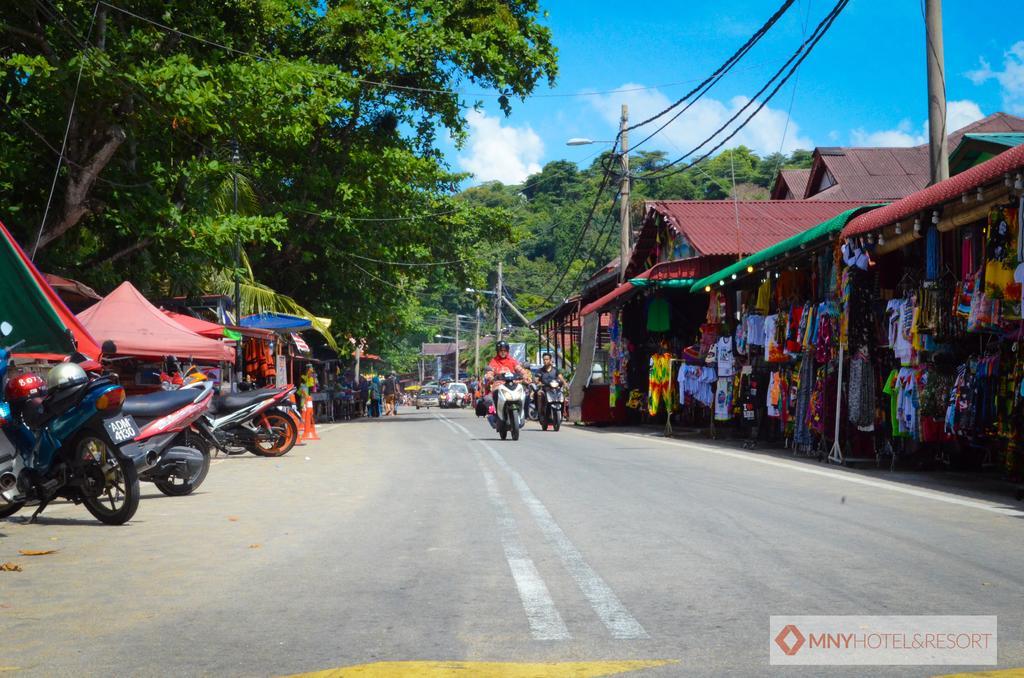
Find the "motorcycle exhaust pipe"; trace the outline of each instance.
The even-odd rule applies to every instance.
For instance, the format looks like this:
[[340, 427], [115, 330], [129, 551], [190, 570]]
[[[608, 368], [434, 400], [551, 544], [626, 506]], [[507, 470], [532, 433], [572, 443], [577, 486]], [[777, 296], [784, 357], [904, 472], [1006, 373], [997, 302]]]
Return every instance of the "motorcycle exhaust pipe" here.
[[155, 450], [151, 449], [147, 453], [145, 458], [147, 465], [151, 467], [157, 464], [160, 457], [159, 453]]
[[5, 472], [0, 475], [0, 492], [6, 492], [14, 488], [17, 483], [17, 478], [13, 472]]

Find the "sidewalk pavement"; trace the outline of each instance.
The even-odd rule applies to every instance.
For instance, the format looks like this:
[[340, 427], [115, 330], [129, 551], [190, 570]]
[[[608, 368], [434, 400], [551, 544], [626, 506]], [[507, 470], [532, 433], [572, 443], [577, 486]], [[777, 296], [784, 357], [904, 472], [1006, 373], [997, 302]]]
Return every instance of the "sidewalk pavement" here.
[[[746, 454], [756, 455], [833, 469], [866, 477], [875, 478], [958, 495], [968, 498], [998, 502], [1021, 501], [1020, 509], [1024, 510], [1024, 483], [1016, 483], [1006, 479], [1000, 469], [985, 469], [974, 472], [941, 469], [925, 470], [889, 469], [889, 458], [882, 458], [880, 467], [873, 464], [860, 463], [849, 466], [841, 466], [829, 463], [824, 457], [819, 461], [816, 456], [804, 456], [796, 454], [791, 450], [778, 447], [770, 443], [758, 443], [758, 447], [747, 449], [743, 447], [744, 439], [727, 437], [709, 438], [707, 429], [676, 428], [670, 439], [715, 447]], [[630, 434], [644, 437], [665, 438], [663, 426], [633, 425], [590, 426], [576, 425], [573, 429], [599, 434]], [[728, 429], [727, 435], [731, 435], [732, 430]]]

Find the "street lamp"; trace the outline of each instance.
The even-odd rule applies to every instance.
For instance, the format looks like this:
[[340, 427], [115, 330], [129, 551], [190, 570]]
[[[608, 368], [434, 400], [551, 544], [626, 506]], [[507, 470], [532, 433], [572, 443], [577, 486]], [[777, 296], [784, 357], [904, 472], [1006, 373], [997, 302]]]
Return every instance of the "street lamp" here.
[[615, 140], [593, 140], [586, 138], [574, 137], [576, 138], [571, 138], [566, 141], [566, 146], [580, 146], [598, 143], [615, 143]]

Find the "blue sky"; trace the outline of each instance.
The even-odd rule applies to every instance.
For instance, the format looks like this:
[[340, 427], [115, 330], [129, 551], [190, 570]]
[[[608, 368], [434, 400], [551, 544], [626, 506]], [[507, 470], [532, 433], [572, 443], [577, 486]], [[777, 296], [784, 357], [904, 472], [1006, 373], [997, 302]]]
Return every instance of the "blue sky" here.
[[[512, 116], [505, 118], [493, 98], [484, 98], [480, 112], [470, 112], [471, 137], [463, 149], [444, 149], [454, 169], [475, 173], [473, 183], [495, 179], [513, 184], [551, 160], [570, 159], [587, 165], [598, 146], [566, 147], [565, 139], [576, 136], [611, 140], [617, 129], [620, 104], [629, 103], [631, 120], [639, 121], [684, 94], [736, 50], [777, 8], [779, 1], [720, 0], [716, 2], [642, 1], [629, 4], [599, 0], [542, 0], [559, 54], [559, 74], [554, 88], [542, 87], [526, 102], [513, 102]], [[927, 116], [925, 42], [921, 0], [852, 0], [827, 34], [789, 82], [736, 139], [762, 153], [830, 145], [911, 145], [924, 142]], [[1024, 31], [1024, 2], [978, 3], [946, 0], [944, 11], [944, 40], [949, 130], [999, 110], [1024, 116]], [[722, 123], [784, 63], [809, 32], [833, 6], [833, 0], [798, 0], [767, 36], [697, 105], [643, 148], [663, 150], [674, 158], [688, 151]], [[582, 93], [641, 87], [650, 89], [589, 96]]]

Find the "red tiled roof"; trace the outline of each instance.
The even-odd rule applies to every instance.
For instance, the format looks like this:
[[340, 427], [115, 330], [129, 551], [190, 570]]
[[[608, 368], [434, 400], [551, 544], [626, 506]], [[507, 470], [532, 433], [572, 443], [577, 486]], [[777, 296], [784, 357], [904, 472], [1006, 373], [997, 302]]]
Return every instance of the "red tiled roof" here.
[[979, 187], [1002, 179], [1006, 173], [1013, 173], [1024, 170], [1024, 146], [1016, 146], [989, 160], [950, 178], [915, 193], [884, 207], [860, 215], [851, 220], [841, 233], [842, 238], [866, 233], [959, 198], [964, 193], [971, 193]]
[[766, 248], [835, 216], [841, 212], [863, 205], [866, 201], [810, 201], [772, 200], [767, 201], [648, 201], [645, 206], [645, 212], [655, 211], [663, 215], [673, 228], [688, 239], [699, 255], [728, 255], [747, 254]]

